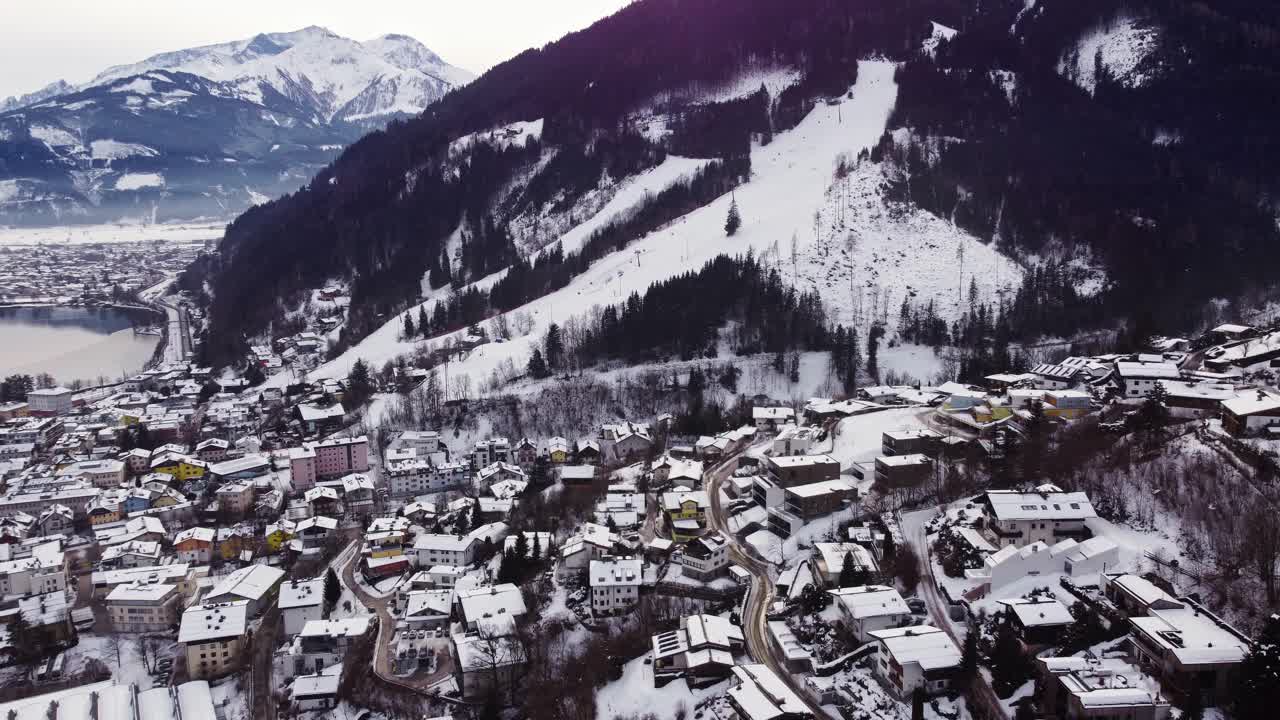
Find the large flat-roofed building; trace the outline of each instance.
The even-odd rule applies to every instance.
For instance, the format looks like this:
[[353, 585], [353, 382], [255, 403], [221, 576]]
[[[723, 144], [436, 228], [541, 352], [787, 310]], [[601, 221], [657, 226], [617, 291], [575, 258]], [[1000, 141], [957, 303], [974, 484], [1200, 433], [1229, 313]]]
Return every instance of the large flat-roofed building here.
[[176, 624], [182, 596], [176, 585], [167, 584], [135, 582], [116, 586], [106, 597], [105, 602], [113, 629], [120, 633], [136, 633], [167, 632]]
[[771, 480], [780, 487], [790, 487], [828, 480], [834, 480], [840, 476], [840, 463], [830, 455], [822, 454], [820, 455], [800, 455], [765, 458], [765, 468]]
[[192, 679], [207, 679], [220, 677], [237, 670], [243, 665], [246, 653], [244, 644], [248, 627], [249, 604], [245, 601], [218, 603], [208, 603], [188, 608], [182, 615], [177, 641], [185, 647], [187, 673]]
[[923, 454], [932, 455], [936, 454], [942, 436], [935, 431], [925, 428], [918, 429], [885, 431], [882, 435], [882, 453], [887, 456], [915, 454]]
[[916, 453], [912, 454], [883, 456], [875, 458], [875, 477], [878, 484], [890, 488], [918, 486], [927, 481], [933, 471], [934, 464], [932, 458], [923, 454]]
[[73, 406], [73, 390], [63, 387], [55, 387], [34, 390], [28, 393], [27, 400], [30, 414], [40, 416], [57, 416], [69, 414]]

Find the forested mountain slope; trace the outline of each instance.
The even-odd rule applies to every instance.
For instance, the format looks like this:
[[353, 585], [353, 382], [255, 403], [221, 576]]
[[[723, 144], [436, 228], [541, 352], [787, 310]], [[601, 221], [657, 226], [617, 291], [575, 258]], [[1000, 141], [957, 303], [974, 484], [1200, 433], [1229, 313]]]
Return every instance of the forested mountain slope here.
[[[313, 288], [336, 276], [352, 281], [354, 301], [333, 353], [336, 357], [376, 330], [381, 340], [352, 349], [327, 374], [340, 374], [352, 358], [412, 347], [413, 338], [396, 339], [405, 315], [428, 319], [427, 337], [439, 337], [549, 296], [643, 277], [624, 267], [628, 256], [660, 251], [664, 264], [645, 284], [695, 270], [715, 252], [753, 252], [795, 287], [820, 293], [829, 320], [856, 326], [894, 325], [923, 343], [964, 345], [998, 365], [1006, 342], [1136, 319], [1139, 329], [1190, 321], [1207, 300], [1262, 286], [1276, 238], [1271, 155], [1275, 153], [1274, 93], [1251, 106], [1245, 88], [1271, 88], [1276, 67], [1269, 28], [1276, 18], [1243, 1], [1213, 6], [1169, 0], [1127, 3], [930, 0], [886, 4], [807, 0], [643, 0], [581, 32], [514, 58], [410, 120], [364, 137], [296, 194], [249, 211], [230, 226], [222, 247], [183, 279], [188, 290], [212, 294], [212, 322], [204, 347], [210, 363], [236, 362], [248, 340], [261, 338]], [[866, 102], [858, 60], [880, 55], [898, 64], [887, 105]], [[747, 193], [742, 241], [726, 244], [721, 226], [731, 193]], [[621, 287], [610, 294], [566, 298], [569, 313], [627, 299]], [[597, 217], [641, 185], [650, 189], [622, 213]], [[877, 121], [883, 135], [873, 148], [855, 138]], [[805, 183], [787, 182], [796, 165], [816, 168]], [[804, 125], [817, 108], [829, 110], [831, 125]], [[671, 183], [673, 162], [690, 171]]]

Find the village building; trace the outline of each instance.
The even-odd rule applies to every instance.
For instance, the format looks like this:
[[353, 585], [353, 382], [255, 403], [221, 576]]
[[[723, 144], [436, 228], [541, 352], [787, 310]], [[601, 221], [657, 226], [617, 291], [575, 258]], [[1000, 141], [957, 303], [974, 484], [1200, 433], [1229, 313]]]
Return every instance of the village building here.
[[1108, 719], [1122, 717], [1132, 720], [1167, 720], [1171, 715], [1171, 705], [1154, 677], [1123, 658], [1041, 657], [1036, 660], [1042, 682], [1037, 685], [1040, 692], [1037, 704], [1045, 720], [1065, 720]]
[[105, 598], [105, 605], [114, 631], [120, 633], [149, 633], [170, 631], [177, 623], [183, 596], [176, 585], [156, 583], [135, 582], [116, 586]]
[[277, 604], [281, 612], [283, 630], [286, 635], [292, 636], [300, 633], [308, 622], [323, 619], [324, 602], [323, 597], [324, 577], [320, 577], [309, 580], [300, 581], [294, 580], [281, 584]]
[[875, 479], [877, 484], [887, 488], [915, 487], [924, 484], [934, 472], [934, 460], [926, 454], [915, 454], [883, 456], [875, 458]]
[[735, 655], [742, 654], [744, 647], [744, 636], [741, 628], [725, 618], [713, 615], [700, 614], [681, 618], [678, 629], [652, 636], [652, 654], [655, 679], [662, 675], [680, 676], [685, 675], [703, 679], [724, 677], [728, 675], [735, 663]]
[[886, 456], [921, 454], [932, 456], [936, 456], [942, 436], [937, 432], [924, 428], [909, 430], [898, 430], [886, 431], [882, 433], [882, 454]]
[[279, 586], [285, 575], [283, 570], [265, 565], [255, 564], [240, 569], [222, 577], [215, 587], [204, 598], [206, 603], [224, 604], [244, 602], [249, 616], [254, 617], [263, 612], [274, 600]]
[[904, 599], [895, 588], [877, 585], [864, 585], [836, 589], [828, 591], [834, 597], [846, 625], [859, 643], [870, 642], [872, 632], [903, 626], [912, 623], [912, 614]]
[[177, 642], [184, 647], [187, 674], [194, 679], [209, 679], [218, 678], [240, 669], [245, 663], [247, 654], [245, 644], [248, 626], [248, 602], [238, 602], [206, 603], [190, 607], [182, 614]]
[[814, 716], [808, 705], [779, 677], [765, 665], [761, 664], [736, 665], [731, 670], [736, 682], [727, 692], [732, 708], [742, 720], [811, 720]]
[[643, 580], [643, 561], [639, 558], [624, 557], [595, 560], [590, 563], [588, 579], [591, 590], [591, 612], [594, 617], [605, 617], [622, 614], [630, 610], [639, 600], [639, 593]]
[[686, 544], [681, 555], [682, 575], [703, 582], [708, 582], [725, 575], [730, 564], [727, 540], [719, 533], [713, 532], [694, 539]]
[[1038, 542], [1052, 545], [1066, 538], [1078, 539], [1087, 537], [1088, 530], [1084, 522], [1097, 516], [1087, 494], [1079, 492], [1065, 492], [1048, 484], [1039, 491], [1027, 493], [1008, 490], [991, 490], [981, 497], [986, 520], [983, 532], [996, 547], [1008, 545], [1022, 546]]
[[872, 664], [873, 672], [884, 680], [899, 698], [910, 698], [917, 689], [923, 690], [926, 695], [934, 695], [950, 691], [958, 677], [961, 657], [960, 651], [945, 632], [932, 626], [924, 625], [871, 631], [869, 635], [877, 644], [877, 651]]

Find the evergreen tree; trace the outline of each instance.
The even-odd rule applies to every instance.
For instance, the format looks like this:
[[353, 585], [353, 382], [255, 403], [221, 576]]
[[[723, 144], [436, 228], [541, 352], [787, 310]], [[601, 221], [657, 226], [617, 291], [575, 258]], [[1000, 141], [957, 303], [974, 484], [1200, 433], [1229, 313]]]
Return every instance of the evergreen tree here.
[[549, 376], [549, 371], [540, 349], [534, 348], [527, 367], [527, 371], [530, 376], [535, 379], [542, 379]]
[[563, 360], [563, 343], [559, 326], [553, 322], [548, 328], [545, 340], [545, 361], [548, 368], [552, 371], [560, 371]]
[[997, 695], [1003, 698], [1007, 697], [1031, 676], [1032, 670], [1023, 650], [1011, 611], [1006, 611], [997, 619], [997, 628], [990, 658], [993, 680], [992, 685]]
[[405, 313], [404, 318], [402, 336], [404, 340], [412, 340], [416, 333], [416, 330], [412, 318], [412, 313]]
[[1280, 623], [1280, 614], [1271, 614], [1261, 633], [1252, 644], [1239, 669], [1239, 691], [1236, 695], [1236, 716], [1241, 720], [1263, 720], [1275, 717], [1276, 709], [1280, 707]]
[[364, 404], [372, 395], [374, 389], [368, 364], [362, 358], [358, 358], [353, 364], [348, 376], [348, 383], [346, 398], [349, 407], [357, 407]]
[[323, 591], [323, 596], [326, 614], [333, 610], [340, 598], [341, 594], [341, 587], [336, 573], [331, 566], [325, 576]]
[[798, 382], [800, 378], [799, 371], [799, 352], [793, 352], [791, 357], [789, 373], [788, 377], [792, 383]]
[[846, 553], [843, 559], [838, 581], [840, 587], [851, 587], [855, 586], [855, 568], [852, 553]]
[[879, 342], [885, 332], [884, 326], [876, 323], [871, 329], [868, 335], [867, 342], [867, 372], [875, 382], [879, 382], [878, 363], [878, 354]]
[[529, 556], [529, 544], [527, 536], [524, 532], [518, 532], [516, 538], [514, 545], [514, 549], [519, 568], [523, 568]]
[[735, 235], [741, 225], [741, 220], [737, 203], [736, 204], [736, 197], [731, 199], [726, 221], [724, 228], [727, 236], [731, 237]]
[[244, 380], [252, 387], [262, 384], [266, 378], [257, 360], [250, 362], [244, 373]]
[[531, 548], [531, 557], [534, 562], [537, 563], [541, 562], [543, 555], [541, 544], [540, 535], [535, 532]]
[[419, 311], [417, 327], [418, 332], [424, 337], [428, 337], [432, 334], [430, 331], [430, 324], [425, 304], [420, 307]]

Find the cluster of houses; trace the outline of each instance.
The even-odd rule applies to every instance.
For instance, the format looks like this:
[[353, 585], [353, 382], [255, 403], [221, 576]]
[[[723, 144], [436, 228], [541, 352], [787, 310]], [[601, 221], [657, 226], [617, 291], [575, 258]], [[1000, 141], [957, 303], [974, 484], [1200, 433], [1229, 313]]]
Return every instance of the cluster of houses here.
[[7, 304], [83, 304], [106, 303], [122, 300], [121, 294], [130, 294], [151, 286], [176, 269], [186, 267], [202, 249], [200, 244], [170, 244], [158, 249], [154, 243], [110, 243], [92, 246], [73, 244], [14, 245], [6, 248], [4, 268], [0, 268], [0, 302]]

